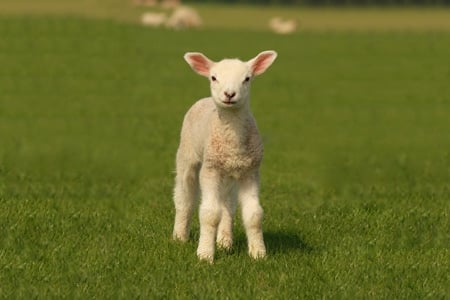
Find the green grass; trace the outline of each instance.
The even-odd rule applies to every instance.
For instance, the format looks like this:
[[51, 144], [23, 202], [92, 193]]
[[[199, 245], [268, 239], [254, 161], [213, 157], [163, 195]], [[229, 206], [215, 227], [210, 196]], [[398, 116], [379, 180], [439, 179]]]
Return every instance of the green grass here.
[[[0, 17], [0, 296], [6, 298], [216, 298], [243, 299], [366, 298], [383, 299], [446, 298], [450, 297], [450, 217], [450, 70], [448, 64], [450, 37], [449, 33], [303, 33], [287, 37], [261, 32], [212, 31], [178, 32], [145, 29], [138, 26], [76, 18], [50, 18]], [[253, 83], [252, 107], [264, 139], [265, 155], [262, 170], [262, 202], [266, 212], [264, 227], [269, 257], [264, 261], [253, 262], [246, 254], [245, 236], [239, 218], [236, 222], [236, 246], [231, 255], [219, 252], [214, 266], [198, 262], [195, 254], [199, 222], [194, 222], [192, 240], [184, 245], [170, 240], [174, 212], [171, 197], [175, 153], [183, 114], [195, 100], [208, 94], [208, 82], [192, 72], [181, 57], [185, 51], [202, 51], [215, 59], [233, 55], [248, 59], [259, 51], [273, 48], [279, 52], [279, 58], [270, 70]]]

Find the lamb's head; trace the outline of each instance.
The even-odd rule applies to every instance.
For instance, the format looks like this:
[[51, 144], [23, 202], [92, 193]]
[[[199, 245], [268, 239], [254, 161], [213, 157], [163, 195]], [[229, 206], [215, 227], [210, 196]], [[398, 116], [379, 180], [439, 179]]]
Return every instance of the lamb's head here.
[[193, 52], [189, 52], [185, 54], [184, 58], [193, 69], [199, 74], [209, 78], [211, 90], [211, 94], [217, 106], [224, 108], [239, 108], [248, 104], [250, 89], [250, 82], [256, 76], [262, 74], [273, 62], [278, 54], [274, 51], [264, 51], [248, 61], [244, 62], [238, 59], [225, 59], [218, 62], [214, 62], [201, 53]]

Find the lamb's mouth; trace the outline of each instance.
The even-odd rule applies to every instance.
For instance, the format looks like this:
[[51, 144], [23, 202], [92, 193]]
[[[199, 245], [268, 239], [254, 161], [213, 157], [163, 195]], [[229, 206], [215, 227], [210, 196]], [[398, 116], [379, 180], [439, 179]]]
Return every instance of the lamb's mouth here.
[[238, 101], [224, 100], [226, 101], [223, 101], [221, 102], [227, 105], [231, 105], [229, 106], [236, 104], [237, 102]]

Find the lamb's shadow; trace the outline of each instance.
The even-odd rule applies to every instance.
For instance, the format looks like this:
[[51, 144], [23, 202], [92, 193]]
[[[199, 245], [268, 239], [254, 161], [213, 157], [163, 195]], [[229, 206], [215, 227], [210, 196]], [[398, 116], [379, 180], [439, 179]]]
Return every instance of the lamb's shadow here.
[[[269, 255], [280, 254], [284, 254], [293, 252], [297, 252], [310, 253], [316, 250], [311, 244], [306, 243], [304, 239], [299, 232], [289, 231], [274, 231], [266, 230], [264, 233], [264, 240], [266, 245], [267, 251]], [[246, 252], [247, 250], [246, 238], [245, 234], [239, 234], [236, 238], [236, 243], [235, 251], [241, 252]]]
[[264, 239], [266, 244], [267, 250], [269, 254], [285, 253], [294, 252], [299, 252], [310, 253], [316, 250], [310, 244], [306, 243], [304, 239], [299, 232], [281, 231], [268, 231], [264, 233]]

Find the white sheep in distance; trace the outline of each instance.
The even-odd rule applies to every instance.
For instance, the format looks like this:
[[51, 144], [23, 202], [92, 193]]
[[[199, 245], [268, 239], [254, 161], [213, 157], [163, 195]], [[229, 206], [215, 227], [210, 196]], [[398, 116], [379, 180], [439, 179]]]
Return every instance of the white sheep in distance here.
[[269, 26], [272, 31], [278, 34], [290, 34], [296, 31], [297, 27], [297, 23], [295, 20], [291, 19], [284, 20], [279, 17], [273, 17], [269, 22]]
[[199, 259], [213, 263], [216, 241], [218, 246], [227, 250], [231, 249], [233, 241], [232, 228], [236, 205], [240, 204], [242, 211], [242, 218], [247, 235], [249, 255], [254, 259], [265, 258], [266, 252], [262, 229], [263, 210], [259, 201], [259, 168], [263, 155], [263, 147], [256, 123], [249, 106], [250, 83], [254, 77], [263, 73], [273, 62], [277, 56], [276, 51], [264, 51], [245, 63], [237, 59], [225, 59], [215, 63], [201, 53], [186, 53], [184, 58], [195, 72], [209, 78], [210, 82], [211, 97], [201, 99], [194, 104], [185, 115], [181, 132], [180, 144], [176, 155], [176, 174], [174, 194], [174, 202], [176, 211], [173, 238], [182, 241], [188, 240], [190, 223], [197, 195], [200, 187], [201, 201], [199, 210], [200, 234], [197, 252]]
[[145, 26], [154, 27], [158, 27], [165, 23], [167, 19], [167, 17], [165, 13], [146, 12], [141, 17], [141, 23]]
[[202, 26], [202, 20], [199, 14], [194, 8], [185, 6], [181, 6], [176, 8], [166, 22], [166, 27], [174, 29], [179, 29], [196, 28]]

